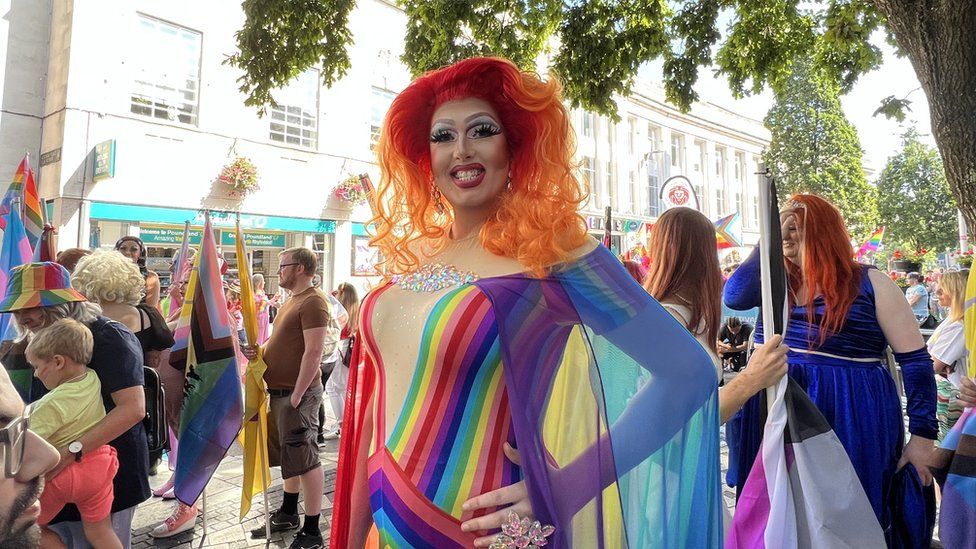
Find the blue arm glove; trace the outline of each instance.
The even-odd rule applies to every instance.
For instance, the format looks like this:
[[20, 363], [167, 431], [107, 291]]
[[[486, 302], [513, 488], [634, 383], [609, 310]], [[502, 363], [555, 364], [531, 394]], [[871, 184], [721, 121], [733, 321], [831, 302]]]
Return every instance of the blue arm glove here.
[[732, 309], [743, 311], [761, 306], [761, 299], [760, 250], [758, 246], [726, 282], [723, 292], [723, 298], [726, 305]]
[[933, 372], [933, 362], [925, 346], [915, 351], [903, 353], [894, 353], [894, 357], [901, 367], [907, 399], [907, 414], [909, 418], [909, 433], [929, 439], [937, 439], [938, 427], [936, 416], [936, 387]]

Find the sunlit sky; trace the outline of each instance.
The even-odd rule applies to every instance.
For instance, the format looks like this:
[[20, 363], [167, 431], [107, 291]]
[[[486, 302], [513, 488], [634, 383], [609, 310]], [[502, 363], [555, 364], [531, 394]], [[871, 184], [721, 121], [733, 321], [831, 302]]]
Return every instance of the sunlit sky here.
[[[893, 49], [885, 41], [882, 33], [875, 33], [873, 41], [884, 53], [884, 63], [879, 69], [861, 77], [850, 92], [841, 98], [846, 117], [856, 126], [865, 155], [863, 164], [875, 171], [872, 179], [879, 175], [889, 157], [897, 153], [901, 145], [900, 136], [907, 127], [914, 125], [925, 141], [934, 146], [935, 142], [931, 135], [928, 103], [909, 60], [896, 57]], [[774, 102], [772, 94], [767, 88], [762, 94], [741, 99], [733, 99], [726, 80], [721, 77], [714, 77], [714, 67], [702, 68], [696, 88], [702, 100], [709, 101], [750, 117], [762, 120]], [[903, 123], [873, 115], [883, 99], [890, 95], [911, 100], [911, 110]], [[660, 60], [643, 67], [640, 77], [656, 81], [662, 81], [662, 64]]]

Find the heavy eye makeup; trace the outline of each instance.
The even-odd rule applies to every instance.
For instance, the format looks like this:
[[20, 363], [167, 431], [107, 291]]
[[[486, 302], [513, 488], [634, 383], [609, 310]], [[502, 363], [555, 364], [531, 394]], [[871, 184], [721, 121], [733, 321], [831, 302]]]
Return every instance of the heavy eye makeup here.
[[[502, 130], [499, 124], [489, 117], [479, 117], [469, 123], [466, 130], [466, 134], [468, 138], [475, 139], [486, 138], [501, 134]], [[450, 125], [438, 123], [431, 129], [430, 141], [434, 143], [446, 142], [454, 140], [457, 135], [457, 131]]]

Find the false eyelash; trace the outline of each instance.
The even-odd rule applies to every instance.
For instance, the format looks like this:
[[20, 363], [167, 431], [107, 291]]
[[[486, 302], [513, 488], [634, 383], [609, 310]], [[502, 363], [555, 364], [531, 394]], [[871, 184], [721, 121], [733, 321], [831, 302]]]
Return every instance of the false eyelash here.
[[445, 129], [441, 129], [432, 133], [430, 137], [430, 142], [444, 142], [450, 140], [452, 136], [451, 132]]
[[475, 136], [481, 137], [485, 137], [497, 135], [501, 133], [501, 130], [495, 125], [487, 122], [483, 122], [472, 128]]

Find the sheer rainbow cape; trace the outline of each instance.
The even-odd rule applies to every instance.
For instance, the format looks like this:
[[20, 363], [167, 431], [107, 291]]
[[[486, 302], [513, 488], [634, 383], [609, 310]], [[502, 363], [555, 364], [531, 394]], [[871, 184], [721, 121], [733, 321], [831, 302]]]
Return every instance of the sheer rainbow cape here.
[[[523, 274], [486, 278], [473, 283], [489, 298], [496, 316], [511, 413], [526, 484], [536, 520], [555, 526], [549, 547], [709, 548], [722, 546], [722, 535], [717, 388], [713, 363], [694, 337], [640, 287], [607, 249], [599, 247], [585, 256], [553, 269], [548, 277], [536, 278]], [[370, 407], [376, 406], [377, 367], [358, 337], [348, 384], [331, 529], [331, 548], [349, 547], [350, 527], [370, 513], [365, 486], [356, 486], [357, 470], [365, 466], [372, 426]]]

